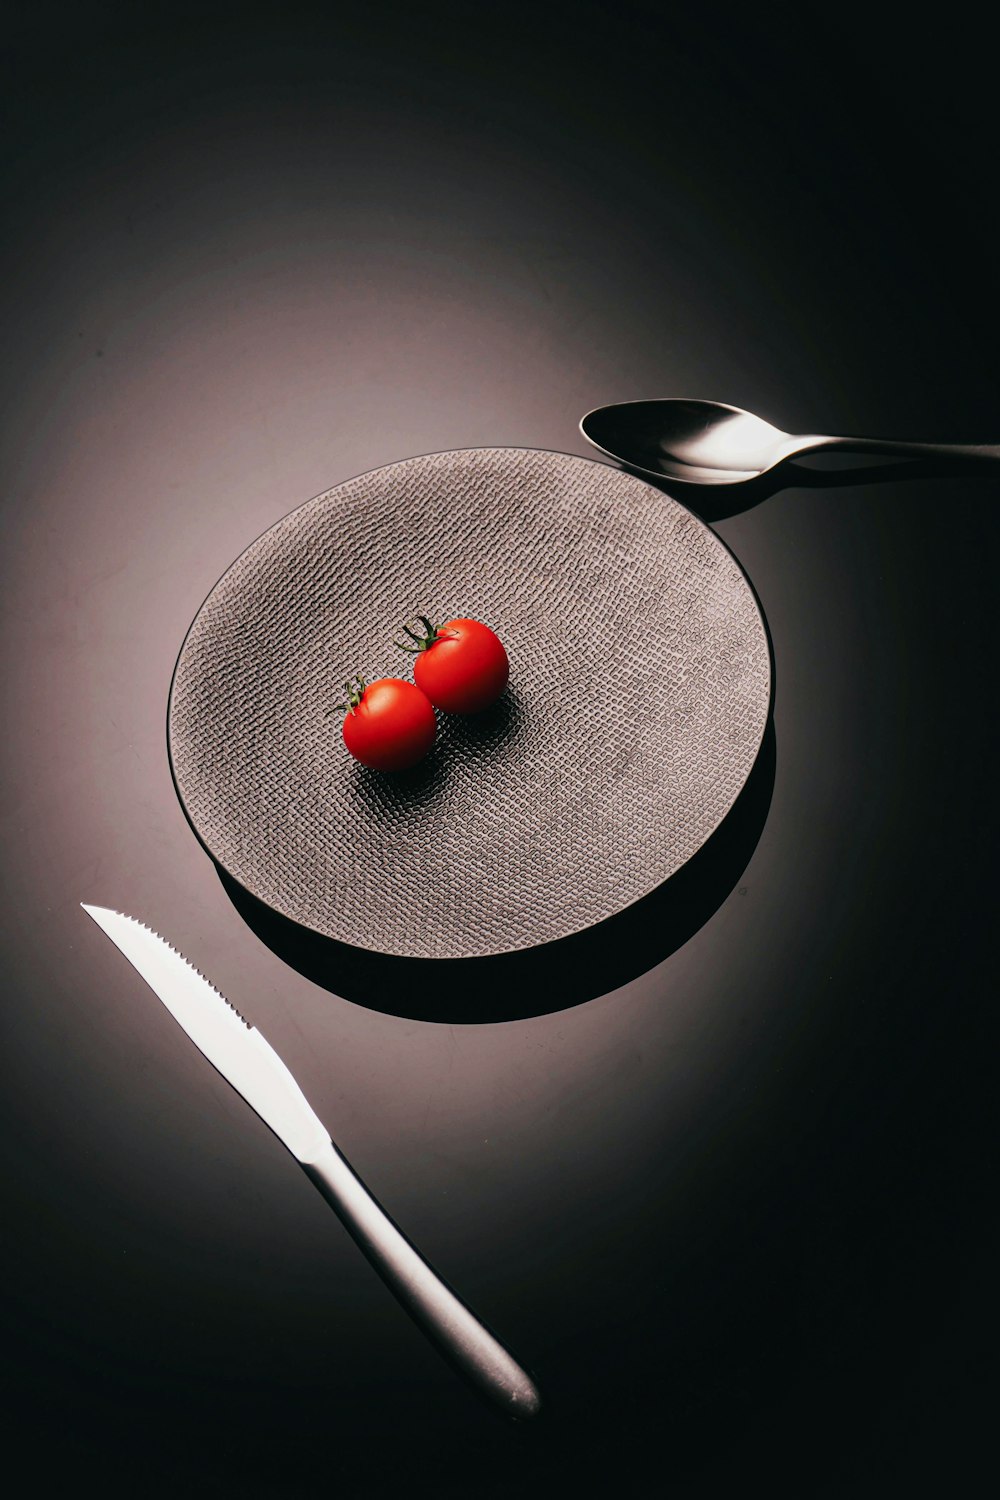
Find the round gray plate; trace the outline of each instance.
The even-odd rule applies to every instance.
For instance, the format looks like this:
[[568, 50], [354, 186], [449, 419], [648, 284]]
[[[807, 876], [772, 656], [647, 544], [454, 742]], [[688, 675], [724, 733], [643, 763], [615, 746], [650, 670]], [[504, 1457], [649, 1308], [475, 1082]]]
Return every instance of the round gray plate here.
[[[423, 958], [472, 957], [527, 948], [578, 932], [648, 894], [696, 852], [730, 809], [754, 764], [770, 708], [770, 658], [764, 623], [746, 578], [720, 540], [685, 508], [633, 476], [591, 460], [532, 449], [472, 449], [416, 457], [349, 480], [285, 516], [240, 556], [205, 600], [181, 649], [169, 700], [169, 748], [178, 793], [194, 829], [214, 859], [254, 896], [306, 928], [365, 949]], [[498, 707], [469, 720], [439, 714], [438, 743], [423, 765], [394, 777], [366, 770], [347, 756], [336, 712], [347, 677], [410, 676], [410, 659], [390, 644], [402, 621], [420, 612], [437, 622], [459, 615], [478, 617], [499, 632], [511, 661], [510, 687]]]

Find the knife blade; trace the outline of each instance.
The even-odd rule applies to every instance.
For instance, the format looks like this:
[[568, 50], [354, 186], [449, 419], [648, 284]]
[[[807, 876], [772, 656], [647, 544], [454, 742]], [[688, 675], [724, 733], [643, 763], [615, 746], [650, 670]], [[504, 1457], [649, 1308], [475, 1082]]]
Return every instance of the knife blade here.
[[342, 1156], [283, 1061], [260, 1034], [187, 959], [151, 928], [124, 913], [80, 903], [134, 967], [203, 1054], [281, 1140], [337, 1214], [371, 1264], [424, 1333], [479, 1393], [510, 1417], [520, 1419], [536, 1415], [542, 1402], [535, 1382], [498, 1338], [484, 1325], [410, 1243]]

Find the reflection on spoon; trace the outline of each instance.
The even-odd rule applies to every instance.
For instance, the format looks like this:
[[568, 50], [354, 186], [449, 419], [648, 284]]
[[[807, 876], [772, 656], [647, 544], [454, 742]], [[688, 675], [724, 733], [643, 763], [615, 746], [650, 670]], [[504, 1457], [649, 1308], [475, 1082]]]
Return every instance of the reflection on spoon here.
[[594, 409], [580, 421], [580, 431], [595, 448], [632, 469], [660, 479], [706, 485], [732, 485], [756, 480], [790, 459], [812, 452], [843, 452], [911, 459], [954, 461], [958, 465], [1000, 463], [1000, 446], [893, 441], [876, 438], [788, 434], [748, 412], [726, 404], [702, 400], [666, 399], [619, 403]]

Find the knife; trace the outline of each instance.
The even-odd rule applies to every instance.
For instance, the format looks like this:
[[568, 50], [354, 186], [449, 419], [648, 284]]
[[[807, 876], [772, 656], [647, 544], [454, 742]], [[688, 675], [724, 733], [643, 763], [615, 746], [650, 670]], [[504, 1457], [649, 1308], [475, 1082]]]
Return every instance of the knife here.
[[149, 927], [122, 913], [82, 903], [83, 908], [114, 942], [206, 1057], [266, 1123], [304, 1169], [393, 1294], [448, 1361], [495, 1406], [516, 1420], [536, 1415], [540, 1406], [540, 1395], [532, 1378], [418, 1253], [355, 1174], [308, 1103], [291, 1073], [269, 1044], [185, 958]]

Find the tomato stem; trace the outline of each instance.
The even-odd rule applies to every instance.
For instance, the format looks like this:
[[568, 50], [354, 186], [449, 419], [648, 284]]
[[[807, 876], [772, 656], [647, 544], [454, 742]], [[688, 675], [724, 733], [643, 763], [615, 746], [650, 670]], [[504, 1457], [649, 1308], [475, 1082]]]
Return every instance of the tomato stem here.
[[348, 711], [353, 715], [360, 704], [367, 686], [366, 681], [357, 675], [345, 683], [345, 687], [347, 694], [347, 702], [337, 704], [325, 714], [326, 717], [336, 711]]
[[411, 627], [410, 620], [403, 624], [402, 629], [407, 636], [416, 644], [412, 646], [395, 640], [393, 642], [398, 648], [410, 654], [416, 655], [429, 648], [439, 637], [439, 632], [424, 615], [416, 615], [416, 621], [424, 626], [424, 636], [419, 635]]

